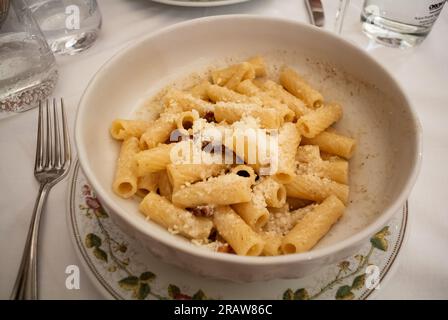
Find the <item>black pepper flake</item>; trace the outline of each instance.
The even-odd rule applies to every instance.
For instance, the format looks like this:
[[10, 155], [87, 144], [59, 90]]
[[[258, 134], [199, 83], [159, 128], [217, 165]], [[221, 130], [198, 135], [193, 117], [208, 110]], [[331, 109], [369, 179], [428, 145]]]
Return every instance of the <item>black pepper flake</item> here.
[[207, 122], [211, 123], [212, 122], [216, 122], [216, 120], [213, 112], [212, 111], [208, 111], [204, 116], [204, 118]]
[[212, 207], [208, 206], [197, 206], [199, 207], [191, 208], [186, 209], [191, 212], [194, 216], [199, 217], [212, 217], [214, 213], [214, 209]]

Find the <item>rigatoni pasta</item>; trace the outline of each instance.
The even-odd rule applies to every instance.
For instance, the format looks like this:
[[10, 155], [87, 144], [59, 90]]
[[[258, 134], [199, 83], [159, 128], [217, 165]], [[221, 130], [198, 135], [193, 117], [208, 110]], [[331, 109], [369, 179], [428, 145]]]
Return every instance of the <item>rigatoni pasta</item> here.
[[162, 196], [171, 201], [172, 199], [173, 190], [173, 186], [171, 184], [166, 171], [164, 170], [159, 173], [158, 189], [158, 193]]
[[200, 165], [192, 164], [169, 164], [167, 167], [167, 173], [170, 181], [175, 191], [176, 191], [187, 184], [191, 184], [208, 178], [210, 177], [219, 175], [225, 168], [227, 166], [220, 164], [198, 164]]
[[311, 111], [305, 104], [302, 100], [298, 99], [298, 98], [287, 91], [280, 85], [271, 80], [267, 80], [265, 81], [255, 83], [261, 86], [259, 87], [263, 90], [273, 98], [278, 100], [282, 103], [287, 105], [295, 114], [297, 119]]
[[173, 193], [172, 202], [181, 207], [188, 207], [192, 208], [203, 205], [228, 205], [250, 201], [251, 197], [251, 187], [252, 183], [251, 179], [239, 176], [233, 173], [210, 178], [205, 181], [198, 182], [182, 188]]
[[166, 170], [167, 165], [171, 163], [171, 150], [174, 145], [172, 144], [167, 145], [163, 144], [151, 149], [145, 150], [140, 152], [135, 155], [135, 159], [137, 166], [137, 173], [138, 177], [142, 177], [149, 174]]
[[312, 174], [297, 174], [290, 183], [284, 185], [288, 196], [320, 202], [331, 195], [336, 195], [342, 202], [348, 203], [349, 189], [348, 185], [341, 184], [326, 178], [321, 178]]
[[336, 104], [326, 104], [300, 118], [297, 122], [297, 126], [301, 134], [305, 137], [309, 138], [313, 138], [324, 131], [330, 126], [341, 118], [342, 114], [342, 109], [340, 105]]
[[217, 229], [220, 234], [231, 246], [238, 255], [257, 256], [261, 254], [265, 244], [263, 239], [245, 223], [243, 219], [228, 206], [218, 207], [215, 213], [213, 220]]
[[262, 253], [266, 256], [276, 256], [281, 254], [282, 236], [279, 235], [274, 232], [261, 232], [260, 235], [261, 237], [264, 241], [264, 245]]
[[236, 91], [242, 94], [246, 95], [250, 97], [258, 97], [261, 101], [264, 107], [271, 108], [275, 109], [280, 116], [284, 122], [290, 122], [294, 120], [295, 115], [293, 111], [287, 107], [288, 106], [273, 98], [266, 93], [261, 91], [251, 80], [245, 80], [236, 87]]
[[175, 121], [177, 117], [176, 115], [165, 114], [161, 117], [155, 121], [151, 123], [151, 124], [144, 133], [140, 136], [140, 145], [142, 149], [150, 149], [155, 147], [161, 143], [164, 143], [168, 141], [172, 132], [176, 127]]
[[282, 251], [286, 254], [305, 252], [309, 250], [329, 231], [331, 227], [342, 215], [345, 209], [344, 205], [336, 196], [330, 196], [310, 212], [306, 214], [282, 240]]
[[195, 110], [191, 110], [193, 111], [189, 111], [181, 113], [177, 119], [176, 123], [177, 129], [182, 133], [186, 133], [184, 134], [188, 135], [192, 134], [192, 130], [194, 122], [199, 119], [199, 115], [197, 111]]
[[355, 140], [346, 136], [341, 135], [334, 132], [325, 131], [313, 138], [303, 138], [302, 143], [304, 144], [315, 145], [319, 146], [320, 150], [328, 153], [350, 159], [353, 155], [356, 144]]
[[278, 169], [274, 177], [281, 183], [286, 183], [290, 182], [294, 179], [296, 167], [295, 164], [295, 159], [296, 153], [300, 143], [301, 138], [299, 133], [295, 125], [291, 123], [287, 123], [279, 130], [278, 155]]
[[344, 213], [345, 207], [349, 202], [349, 159], [353, 156], [356, 142], [352, 138], [335, 133], [330, 127], [342, 118], [343, 106], [325, 100], [323, 95], [293, 69], [286, 67], [280, 71], [278, 81], [273, 80], [262, 57], [257, 56], [240, 63], [212, 71], [204, 78], [195, 78], [195, 85], [182, 89], [173, 86], [163, 91], [153, 101], [144, 104], [146, 108], [157, 106], [158, 116], [153, 121], [116, 119], [112, 124], [109, 134], [121, 144], [112, 188], [119, 197], [140, 199], [139, 210], [150, 220], [167, 229], [170, 233], [183, 236], [197, 245], [201, 244], [216, 251], [251, 256], [271, 256], [304, 252], [312, 249]]
[[189, 238], [196, 239], [205, 239], [209, 236], [213, 226], [212, 220], [201, 217], [196, 217], [191, 213], [175, 206], [167, 199], [151, 191], [143, 200], [140, 204], [140, 210], [152, 220], [164, 227]]
[[220, 122], [225, 121], [231, 124], [240, 120], [245, 116], [250, 116], [260, 120], [261, 128], [275, 129], [280, 127], [283, 123], [284, 119], [282, 115], [277, 112], [274, 108], [264, 108], [259, 105], [255, 104], [229, 103], [220, 102], [216, 104], [214, 114], [216, 121]]
[[167, 111], [176, 112], [180, 112], [196, 110], [202, 117], [214, 107], [208, 102], [196, 97], [189, 93], [174, 89], [171, 89], [164, 98], [164, 104]]
[[290, 68], [284, 68], [280, 75], [280, 82], [285, 89], [300, 99], [305, 102], [308, 107], [313, 109], [318, 108], [322, 105], [324, 99], [321, 93], [310, 86], [297, 72]]
[[278, 182], [271, 177], [265, 177], [256, 187], [262, 194], [267, 206], [273, 208], [280, 208], [284, 206], [286, 202], [287, 194], [284, 185]]
[[137, 120], [128, 120], [118, 119], [113, 121], [110, 131], [112, 137], [118, 140], [125, 140], [132, 137], [136, 137], [138, 138], [153, 124], [149, 121]]
[[119, 195], [124, 198], [128, 198], [133, 196], [137, 191], [137, 180], [138, 180], [136, 163], [135, 156], [139, 151], [138, 142], [138, 138], [132, 137], [123, 142], [121, 148], [120, 154], [117, 163], [117, 167], [114, 180], [113, 187], [114, 191]]
[[158, 187], [159, 181], [160, 173], [152, 173], [138, 178], [137, 187], [137, 195], [138, 195], [142, 197], [146, 196], [150, 191], [156, 192]]

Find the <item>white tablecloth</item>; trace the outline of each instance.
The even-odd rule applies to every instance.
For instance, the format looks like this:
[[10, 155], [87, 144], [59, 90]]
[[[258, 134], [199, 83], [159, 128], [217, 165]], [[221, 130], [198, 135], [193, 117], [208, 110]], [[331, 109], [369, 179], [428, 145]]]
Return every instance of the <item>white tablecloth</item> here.
[[[411, 226], [407, 243], [402, 250], [398, 271], [379, 291], [377, 297], [385, 299], [426, 298], [448, 298], [448, 210], [445, 202], [448, 196], [448, 172], [446, 164], [448, 157], [448, 73], [448, 8], [445, 8], [427, 40], [418, 48], [406, 51], [378, 46], [369, 42], [360, 30], [359, 16], [362, 0], [353, 0], [346, 20], [343, 36], [355, 42], [367, 50], [397, 77], [409, 95], [419, 114], [424, 130], [424, 160], [420, 176], [409, 201], [410, 205]], [[79, 99], [88, 82], [101, 65], [115, 53], [132, 41], [153, 31], [184, 20], [210, 15], [242, 13], [285, 17], [302, 21], [309, 21], [303, 0], [258, 0], [231, 6], [215, 8], [182, 8], [157, 4], [147, 0], [99, 0], [103, 18], [103, 27], [101, 35], [94, 47], [80, 55], [58, 59], [60, 78], [55, 95], [64, 97], [68, 109], [70, 124], [73, 125]], [[37, 112], [34, 110], [0, 122], [0, 298], [8, 298], [14, 282], [22, 252], [38, 186], [33, 176]], [[50, 195], [45, 216], [42, 222], [40, 253], [40, 267], [41, 299], [93, 299], [102, 297], [82, 270], [80, 290], [67, 290], [65, 284], [65, 267], [72, 264], [81, 266], [69, 237], [66, 218], [67, 180], [56, 187]], [[332, 29], [332, 20], [338, 0], [326, 0], [324, 4], [328, 18], [327, 28]]]

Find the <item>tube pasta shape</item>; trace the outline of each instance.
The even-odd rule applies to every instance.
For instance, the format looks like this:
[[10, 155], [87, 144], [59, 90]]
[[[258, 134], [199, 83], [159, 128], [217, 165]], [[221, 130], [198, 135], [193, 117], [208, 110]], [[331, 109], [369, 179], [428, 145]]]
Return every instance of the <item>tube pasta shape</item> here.
[[306, 214], [286, 236], [282, 239], [282, 251], [287, 254], [306, 252], [315, 246], [320, 239], [328, 232], [333, 224], [337, 222], [339, 218], [343, 215], [345, 208], [344, 204], [335, 196], [330, 196], [310, 212]]
[[300, 99], [305, 102], [308, 107], [313, 109], [318, 108], [321, 106], [324, 99], [321, 93], [314, 89], [296, 72], [290, 68], [284, 68], [280, 75], [280, 82], [283, 87], [292, 94]]
[[175, 144], [168, 145], [160, 145], [157, 147], [148, 150], [142, 151], [135, 155], [135, 157], [137, 164], [137, 176], [142, 177], [149, 174], [166, 170], [167, 165], [171, 163], [171, 157], [170, 153], [172, 148]]
[[209, 219], [201, 217], [196, 217], [191, 213], [186, 210], [174, 206], [170, 201], [163, 197], [151, 191], [143, 200], [140, 204], [140, 211], [150, 218], [150, 219], [167, 229], [180, 234], [191, 239], [206, 239], [210, 234], [214, 223]]
[[256, 56], [243, 63], [234, 65], [223, 69], [216, 70], [211, 73], [212, 82], [217, 85], [232, 88], [232, 86], [244, 80], [250, 79], [254, 79], [256, 77], [262, 77], [266, 75], [266, 67], [263, 57]]
[[238, 255], [253, 256], [258, 256], [262, 253], [265, 243], [261, 237], [248, 226], [240, 216], [228, 206], [217, 207], [215, 211], [213, 221], [220, 235], [229, 243], [232, 248]]
[[151, 126], [151, 122], [139, 120], [128, 120], [118, 119], [113, 121], [110, 131], [113, 138], [117, 140], [125, 140], [132, 137], [140, 138], [141, 135]]
[[275, 178], [282, 183], [289, 183], [294, 179], [296, 167], [295, 162], [296, 152], [300, 143], [301, 138], [299, 133], [295, 125], [291, 123], [287, 123], [280, 129], [279, 136], [278, 168]]
[[237, 65], [235, 73], [232, 76], [227, 82], [224, 86], [230, 89], [233, 90], [245, 79], [251, 79], [255, 78], [255, 72], [252, 65], [251, 64], [247, 62], [240, 63], [242, 64]]
[[248, 61], [252, 66], [254, 69], [256, 78], [257, 77], [263, 77], [267, 75], [266, 69], [266, 65], [264, 59], [260, 56], [257, 56], [250, 58]]
[[266, 177], [256, 186], [261, 192], [268, 207], [281, 208], [285, 205], [287, 196], [286, 189], [283, 184], [279, 183], [271, 177]]
[[144, 197], [145, 196], [150, 192], [156, 192], [158, 188], [159, 180], [159, 173], [152, 173], [139, 178], [138, 177], [137, 190], [137, 195]]
[[287, 197], [287, 200], [286, 200], [290, 210], [296, 210], [307, 206], [311, 204], [313, 202], [310, 200], [308, 200], [291, 197]]
[[240, 120], [245, 116], [249, 116], [259, 119], [261, 128], [265, 128], [274, 129], [278, 128], [282, 125], [283, 121], [282, 117], [275, 109], [271, 108], [263, 108], [258, 105], [254, 104], [228, 103], [220, 102], [216, 104], [214, 114], [216, 121], [220, 122], [225, 121], [231, 124]]
[[281, 253], [282, 237], [273, 232], [261, 232], [260, 235], [262, 239], [263, 239], [265, 244], [263, 248], [262, 254], [265, 256], [273, 256], [280, 255]]
[[284, 122], [292, 122], [295, 116], [294, 112], [285, 105], [278, 101], [259, 89], [251, 80], [245, 80], [236, 87], [236, 91], [242, 94], [246, 95], [250, 97], [258, 97], [262, 103], [264, 107], [272, 108], [276, 110], [282, 117]]
[[123, 142], [121, 148], [119, 157], [117, 163], [115, 177], [113, 185], [113, 189], [116, 194], [124, 198], [129, 198], [133, 196], [137, 191], [137, 182], [136, 165], [134, 157], [139, 152], [138, 139], [134, 137], [131, 137]]
[[240, 203], [232, 205], [232, 209], [251, 227], [255, 230], [260, 230], [267, 222], [269, 218], [269, 212], [266, 207], [267, 206], [259, 205], [253, 200], [244, 203]]
[[253, 168], [249, 166], [245, 165], [239, 165], [231, 169], [231, 172], [236, 174], [239, 176], [243, 177], [250, 178], [252, 184], [256, 184], [255, 183], [257, 176]]
[[[171, 89], [164, 98], [164, 103], [167, 108], [172, 108], [172, 110], [177, 110], [177, 112], [184, 112], [189, 111], [196, 110], [202, 118], [208, 111], [213, 111], [213, 106], [209, 103], [205, 101], [195, 97], [190, 93], [181, 91], [176, 89]], [[207, 91], [208, 93], [208, 86]]]
[[245, 79], [255, 79], [255, 71], [253, 67], [249, 64], [247, 62], [243, 62], [243, 63], [230, 66], [226, 68], [212, 71], [211, 75], [212, 83], [216, 85], [228, 87], [230, 89], [232, 88], [231, 83], [229, 86], [229, 82], [233, 79], [233, 83], [239, 78], [239, 82], [235, 84], [237, 84], [241, 81]]
[[173, 193], [172, 202], [178, 206], [191, 208], [203, 205], [228, 205], [250, 201], [251, 197], [251, 187], [252, 183], [251, 179], [241, 177], [235, 174], [229, 174], [211, 178], [206, 181], [202, 181], [180, 189]]
[[171, 184], [166, 171], [162, 171], [159, 173], [158, 190], [160, 195], [166, 198], [171, 201], [172, 199], [173, 188]]
[[209, 99], [207, 92], [207, 89], [210, 84], [208, 81], [202, 81], [202, 82], [193, 87], [189, 90], [190, 94], [195, 98], [200, 99], [206, 101]]
[[297, 149], [296, 159], [299, 163], [299, 172], [309, 173], [313, 174], [322, 178], [328, 178], [334, 181], [344, 184], [348, 184], [348, 170], [349, 166], [347, 160], [340, 159], [337, 161], [322, 160], [321, 158], [320, 151], [318, 146], [310, 145], [303, 146], [299, 146], [298, 151]]
[[153, 122], [149, 128], [143, 134], [140, 139], [140, 147], [143, 149], [150, 149], [154, 148], [161, 143], [164, 143], [169, 140], [170, 136], [172, 132], [176, 127], [175, 120], [176, 116], [171, 116], [167, 114], [164, 116]]
[[217, 102], [225, 102], [246, 103], [251, 103], [252, 101], [249, 97], [240, 94], [234, 91], [224, 87], [221, 87], [217, 85], [210, 85], [207, 89], [207, 93], [210, 99], [211, 100], [216, 103]]
[[255, 230], [259, 230], [268, 222], [269, 214], [268, 206], [280, 208], [283, 207], [286, 202], [286, 191], [283, 185], [280, 184], [270, 177], [262, 178], [259, 183], [254, 186], [251, 201], [245, 203], [241, 203], [233, 205], [232, 208], [242, 217], [245, 222]]
[[210, 177], [219, 175], [227, 166], [220, 164], [178, 164], [180, 165], [172, 164], [167, 165], [167, 173], [170, 181], [175, 191], [179, 190], [183, 185], [194, 183], [198, 181], [204, 180]]
[[297, 126], [299, 130], [302, 135], [308, 138], [313, 138], [325, 130], [334, 123], [339, 120], [342, 116], [342, 109], [340, 105], [336, 104], [327, 104], [301, 117], [297, 122]]
[[331, 154], [343, 157], [347, 159], [351, 158], [354, 152], [356, 144], [355, 140], [346, 136], [341, 135], [333, 132], [325, 131], [313, 138], [303, 138], [302, 141], [305, 144], [315, 145], [319, 146], [320, 150]]
[[273, 98], [278, 100], [282, 103], [287, 105], [295, 114], [297, 119], [304, 115], [310, 112], [313, 109], [309, 109], [302, 100], [298, 99], [298, 98], [287, 91], [280, 85], [270, 80], [268, 80], [257, 84], [261, 87], [262, 91], [263, 90]]
[[338, 183], [328, 179], [323, 178], [310, 174], [297, 174], [293, 181], [285, 185], [286, 191], [288, 197], [293, 197], [320, 202], [322, 201], [331, 195], [337, 196], [342, 202], [347, 203], [349, 195], [349, 187], [346, 185]]
[[327, 178], [331, 180], [335, 181], [339, 183], [346, 184], [348, 183], [348, 162], [343, 160], [344, 161], [333, 161], [335, 162], [327, 161], [321, 161], [316, 162], [304, 163], [299, 164], [299, 171], [306, 173], [310, 173], [322, 178]]
[[312, 145], [302, 145], [304, 146], [299, 146], [296, 155], [296, 159], [298, 162], [307, 163], [318, 162], [322, 160], [320, 154], [320, 150], [318, 146]]
[[189, 111], [181, 113], [178, 118], [176, 122], [177, 129], [188, 134], [194, 133], [193, 132], [193, 130], [192, 130], [194, 122], [199, 119], [199, 115], [197, 111], [195, 110], [191, 110], [193, 111]]

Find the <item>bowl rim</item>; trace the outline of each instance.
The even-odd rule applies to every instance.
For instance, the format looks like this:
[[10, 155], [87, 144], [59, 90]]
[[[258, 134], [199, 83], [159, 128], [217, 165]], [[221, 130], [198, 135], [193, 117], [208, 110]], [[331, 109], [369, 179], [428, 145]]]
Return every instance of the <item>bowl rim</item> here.
[[[93, 189], [98, 193], [101, 200], [105, 203], [106, 207], [118, 214], [121, 218], [138, 231], [167, 246], [192, 256], [223, 262], [245, 265], [282, 265], [312, 260], [329, 256], [348, 248], [366, 239], [382, 228], [399, 209], [407, 199], [415, 183], [421, 168], [422, 156], [422, 127], [412, 104], [402, 87], [393, 74], [387, 70], [373, 57], [361, 48], [349, 41], [330, 32], [292, 19], [244, 14], [209, 16], [180, 22], [153, 32], [137, 39], [122, 48], [104, 63], [92, 77], [82, 95], [79, 103], [75, 123], [75, 142], [81, 167]], [[231, 20], [235, 24], [239, 20], [267, 21], [292, 25], [319, 33], [324, 33], [342, 42], [347, 46], [365, 56], [374, 66], [387, 75], [396, 86], [402, 95], [409, 111], [415, 134], [416, 151], [413, 160], [414, 164], [404, 186], [395, 200], [380, 215], [377, 219], [366, 227], [345, 239], [325, 247], [312, 250], [308, 252], [275, 256], [266, 256], [258, 257], [231, 255], [205, 250], [185, 241], [178, 241], [172, 234], [167, 237], [161, 237], [148, 230], [144, 224], [133, 219], [129, 219], [129, 215], [121, 209], [97, 180], [87, 160], [86, 150], [82, 143], [82, 120], [87, 110], [85, 100], [94, 84], [99, 79], [101, 74], [119, 58], [127, 54], [127, 52], [156, 37], [183, 27], [208, 23], [223, 20]]]

